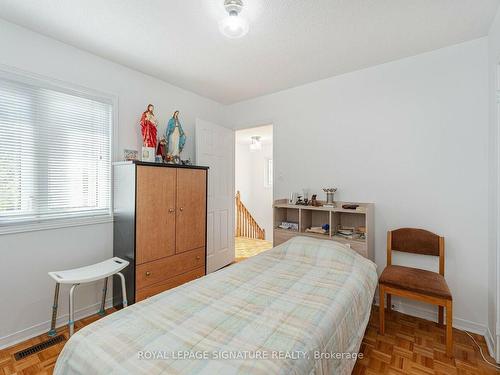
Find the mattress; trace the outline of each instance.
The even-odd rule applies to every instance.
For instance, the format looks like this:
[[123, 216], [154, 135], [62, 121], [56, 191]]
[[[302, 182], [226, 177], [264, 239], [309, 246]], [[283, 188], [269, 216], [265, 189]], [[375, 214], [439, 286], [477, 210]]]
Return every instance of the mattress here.
[[83, 328], [69, 339], [58, 359], [55, 368], [55, 375], [80, 374], [334, 374], [351, 374], [368, 320], [377, 281], [376, 265], [340, 243], [306, 237], [295, 237], [290, 240], [266, 252], [123, 309]]

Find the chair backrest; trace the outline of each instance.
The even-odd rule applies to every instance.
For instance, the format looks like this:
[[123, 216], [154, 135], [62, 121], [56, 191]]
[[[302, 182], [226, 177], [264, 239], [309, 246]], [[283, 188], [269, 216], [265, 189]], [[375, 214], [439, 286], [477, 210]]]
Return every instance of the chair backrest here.
[[444, 276], [444, 238], [426, 230], [413, 228], [402, 228], [387, 232], [387, 265], [392, 265], [392, 250], [397, 251], [418, 254], [435, 256], [439, 256], [439, 273]]

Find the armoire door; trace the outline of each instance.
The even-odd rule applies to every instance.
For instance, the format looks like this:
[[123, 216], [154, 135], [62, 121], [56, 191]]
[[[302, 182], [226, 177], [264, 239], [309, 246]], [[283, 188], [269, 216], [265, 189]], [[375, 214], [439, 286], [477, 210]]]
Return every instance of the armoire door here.
[[176, 169], [146, 166], [137, 166], [136, 221], [136, 263], [141, 264], [175, 254], [175, 230], [176, 224], [175, 209]]
[[177, 210], [176, 233], [176, 253], [187, 251], [205, 246], [206, 230], [206, 170], [194, 169], [185, 169], [179, 168], [177, 171], [177, 202], [176, 206]]

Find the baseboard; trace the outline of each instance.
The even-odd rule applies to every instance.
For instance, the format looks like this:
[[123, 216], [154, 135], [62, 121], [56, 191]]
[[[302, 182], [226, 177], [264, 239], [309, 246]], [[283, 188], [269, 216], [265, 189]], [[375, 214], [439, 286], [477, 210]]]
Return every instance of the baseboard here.
[[498, 324], [496, 330], [496, 354], [496, 359], [497, 363], [500, 363], [500, 324]]
[[[50, 319], [48, 320], [33, 326], [8, 335], [6, 336], [0, 337], [0, 350], [12, 346], [29, 339], [48, 332], [50, 328]], [[75, 320], [77, 320], [96, 314], [100, 307], [100, 303], [97, 303], [75, 311]], [[56, 321], [56, 326], [58, 328], [67, 324], [69, 312], [58, 317]], [[105, 307], [108, 308], [112, 307], [112, 296], [106, 300]]]
[[[437, 311], [429, 309], [417, 307], [413, 305], [408, 304], [404, 302], [399, 302], [394, 304], [396, 305], [395, 311], [397, 311], [405, 314], [422, 318], [430, 321], [437, 322]], [[463, 330], [485, 336], [487, 328], [486, 325], [479, 323], [456, 317], [453, 317], [453, 326], [458, 329]]]
[[493, 336], [489, 328], [486, 328], [486, 330], [485, 335], [484, 335], [488, 350], [489, 354], [492, 358], [496, 359], [495, 354], [495, 344]]

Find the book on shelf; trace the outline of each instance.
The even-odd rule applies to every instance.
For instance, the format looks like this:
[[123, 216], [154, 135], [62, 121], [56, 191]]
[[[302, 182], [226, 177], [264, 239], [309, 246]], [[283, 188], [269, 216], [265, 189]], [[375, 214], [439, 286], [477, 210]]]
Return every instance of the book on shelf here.
[[360, 239], [361, 237], [359, 233], [350, 233], [350, 234], [343, 232], [336, 232], [335, 235], [336, 235], [343, 238], [348, 239]]

